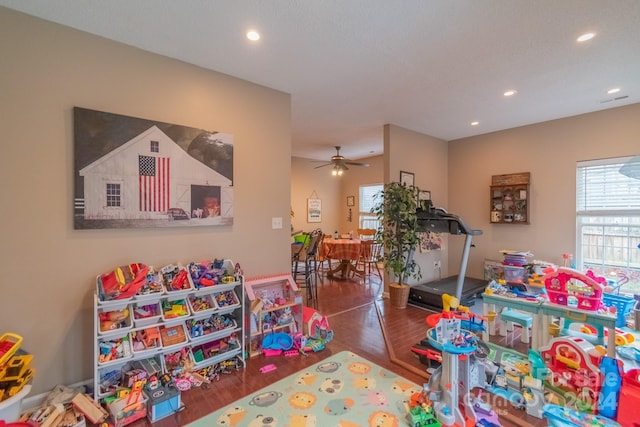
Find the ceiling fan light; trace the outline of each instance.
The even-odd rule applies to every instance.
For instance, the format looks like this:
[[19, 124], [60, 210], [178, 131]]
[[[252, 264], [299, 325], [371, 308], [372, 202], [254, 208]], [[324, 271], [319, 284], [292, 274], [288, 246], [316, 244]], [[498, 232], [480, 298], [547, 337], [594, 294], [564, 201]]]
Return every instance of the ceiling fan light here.
[[335, 176], [338, 174], [337, 169], [334, 168], [332, 171], [332, 175]]
[[338, 170], [338, 174], [340, 177], [343, 173], [343, 170], [341, 169]]

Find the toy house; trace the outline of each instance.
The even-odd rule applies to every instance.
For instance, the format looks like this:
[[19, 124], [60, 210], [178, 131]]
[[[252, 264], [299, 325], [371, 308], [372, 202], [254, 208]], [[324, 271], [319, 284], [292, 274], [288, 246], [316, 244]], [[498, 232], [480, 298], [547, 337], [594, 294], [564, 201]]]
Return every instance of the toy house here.
[[570, 268], [560, 267], [548, 274], [543, 278], [547, 294], [551, 303], [572, 307], [584, 310], [596, 311], [602, 306], [602, 297], [604, 286], [593, 278], [579, 272]]

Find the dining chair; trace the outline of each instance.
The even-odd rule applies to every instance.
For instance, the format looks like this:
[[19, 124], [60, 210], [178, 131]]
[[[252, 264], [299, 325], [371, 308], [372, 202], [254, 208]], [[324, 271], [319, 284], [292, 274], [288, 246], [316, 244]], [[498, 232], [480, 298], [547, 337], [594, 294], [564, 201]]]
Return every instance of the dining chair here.
[[373, 240], [375, 239], [376, 229], [364, 228], [358, 228], [357, 230], [358, 238], [361, 240]]
[[324, 243], [324, 239], [331, 236], [327, 234], [322, 233], [318, 246], [318, 251], [316, 267], [316, 272], [318, 280], [322, 280], [323, 274], [325, 270], [325, 262], [327, 270], [331, 270], [331, 258], [327, 257], [327, 248]]
[[[318, 250], [320, 239], [322, 235], [320, 230], [315, 230], [308, 234], [308, 244], [296, 255], [292, 257], [292, 274], [296, 283], [298, 283], [300, 288], [306, 288], [307, 305], [317, 308], [317, 303], [318, 295], [316, 274]], [[298, 278], [298, 274], [303, 277]]]
[[382, 280], [382, 275], [378, 265], [380, 258], [382, 245], [378, 242], [374, 240], [361, 240], [360, 253], [356, 265], [356, 270], [360, 266], [362, 266], [363, 278], [370, 276], [373, 272], [372, 268], [374, 265], [378, 275]]

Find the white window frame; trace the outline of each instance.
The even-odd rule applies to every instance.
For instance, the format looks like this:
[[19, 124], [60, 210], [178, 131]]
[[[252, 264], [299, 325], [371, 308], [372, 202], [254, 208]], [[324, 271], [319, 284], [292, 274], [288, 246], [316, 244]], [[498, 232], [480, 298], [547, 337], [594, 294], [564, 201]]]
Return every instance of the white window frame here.
[[584, 162], [578, 162], [576, 172], [576, 267], [581, 271], [591, 269], [597, 274], [615, 281], [626, 276], [634, 289], [640, 287], [640, 249], [636, 246], [640, 244], [640, 180], [626, 176], [618, 172], [621, 167], [631, 161], [630, 157]]
[[373, 195], [379, 191], [383, 190], [384, 186], [383, 184], [368, 184], [359, 186], [359, 196], [358, 200], [359, 218], [358, 220], [359, 228], [372, 228], [377, 230], [380, 224], [376, 215], [371, 213], [371, 209], [374, 205]]

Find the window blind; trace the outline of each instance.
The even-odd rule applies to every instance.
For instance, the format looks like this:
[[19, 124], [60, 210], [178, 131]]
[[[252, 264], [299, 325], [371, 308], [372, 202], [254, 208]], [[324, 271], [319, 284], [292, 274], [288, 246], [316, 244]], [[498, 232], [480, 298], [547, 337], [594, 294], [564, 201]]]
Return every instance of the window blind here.
[[360, 186], [359, 191], [359, 212], [366, 213], [370, 213], [372, 208], [375, 206], [375, 202], [374, 195], [383, 190], [383, 185], [370, 185], [366, 186]]
[[640, 211], [640, 179], [632, 178], [620, 172], [621, 168], [628, 166], [628, 158], [620, 158], [599, 162], [580, 162], [577, 167], [576, 190], [576, 209], [578, 214], [589, 214], [611, 212], [630, 211], [626, 213], [634, 211]]

